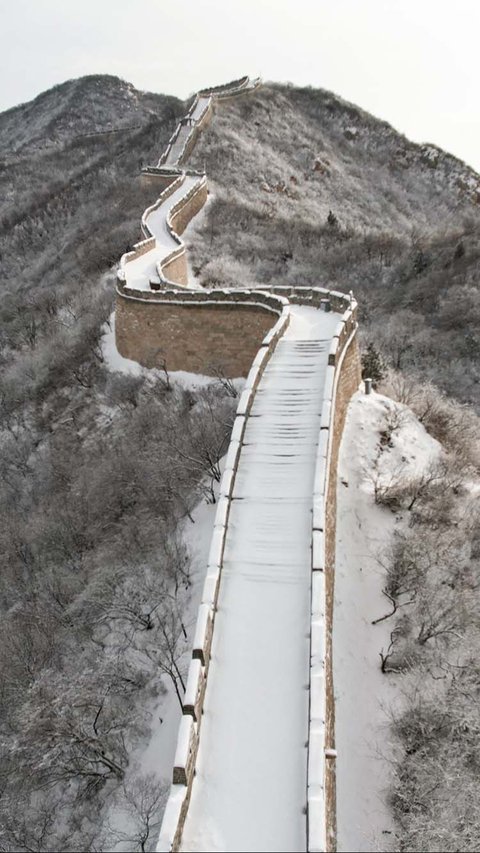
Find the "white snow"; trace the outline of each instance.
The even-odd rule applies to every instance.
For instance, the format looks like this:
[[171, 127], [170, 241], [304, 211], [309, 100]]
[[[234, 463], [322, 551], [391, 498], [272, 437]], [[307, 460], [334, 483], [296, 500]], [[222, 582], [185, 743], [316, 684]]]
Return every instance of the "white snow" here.
[[[193, 130], [193, 126], [186, 124], [180, 126], [177, 136], [168, 153], [165, 164], [171, 166], [176, 165], [182, 154], [190, 136]], [[200, 119], [207, 108], [211, 98], [210, 96], [202, 96], [198, 98], [193, 110], [188, 116], [196, 122]]]
[[[333, 647], [336, 712], [338, 852], [390, 850], [392, 822], [386, 799], [390, 779], [388, 709], [397, 706], [400, 700], [398, 676], [381, 674], [379, 652], [388, 648], [393, 620], [386, 620], [374, 626], [370, 623], [390, 611], [391, 604], [382, 593], [385, 573], [377, 559], [387, 546], [394, 529], [408, 522], [401, 513], [394, 514], [374, 503], [372, 478], [376, 470], [385, 483], [401, 470], [405, 473], [418, 474], [439, 454], [439, 446], [407, 408], [377, 394], [366, 396], [359, 391], [350, 402], [341, 448], [338, 467], [335, 601]], [[385, 416], [395, 410], [401, 414], [400, 425], [392, 435], [392, 446], [380, 451], [379, 433], [385, 426]]]
[[306, 841], [306, 805], [309, 669], [311, 516], [315, 454], [318, 437], [323, 386], [331, 337], [338, 322], [338, 315], [292, 305], [290, 326], [264, 371], [246, 427], [229, 520], [195, 780], [183, 838], [183, 849], [191, 851], [305, 851]]
[[140, 376], [145, 369], [136, 362], [132, 360], [124, 358], [117, 350], [115, 336], [115, 312], [112, 312], [107, 323], [105, 323], [102, 329], [101, 346], [102, 354], [105, 365], [107, 369], [113, 372], [119, 372], [127, 375]]
[[[172, 778], [172, 771], [176, 758], [181, 760], [182, 755], [177, 755], [180, 726], [183, 719], [180, 706], [174, 690], [168, 679], [164, 677], [163, 682], [167, 692], [152, 699], [148, 707], [151, 729], [150, 736], [142, 741], [135, 751], [129, 756], [129, 766], [127, 775], [139, 773], [143, 775], [153, 773], [159, 781], [163, 781], [168, 786]], [[208, 504], [202, 500], [192, 513], [193, 522], [186, 520], [180, 533], [190, 553], [192, 570], [190, 594], [183, 618], [191, 641], [195, 627], [195, 621], [201, 599], [206, 571], [208, 554], [215, 516], [216, 504]], [[129, 836], [129, 815], [122, 812], [114, 802], [108, 818], [115, 829]], [[186, 789], [181, 784], [178, 788], [178, 796], [172, 806], [172, 797], [169, 798], [170, 815], [164, 816], [164, 823], [167, 818], [175, 825], [177, 817], [177, 810], [180, 806]], [[127, 842], [119, 842], [115, 847], [116, 853], [127, 853], [131, 848]], [[188, 664], [189, 654], [187, 652], [184, 663]]]
[[211, 96], [203, 96], [198, 98], [197, 102], [193, 111], [190, 116], [197, 121], [201, 118], [211, 100]]
[[194, 186], [199, 181], [198, 177], [191, 177], [185, 176], [184, 180], [177, 190], [167, 197], [164, 203], [155, 209], [147, 216], [146, 221], [149, 229], [157, 241], [157, 246], [161, 246], [168, 251], [174, 248], [178, 245], [171, 236], [166, 224], [166, 218], [169, 210], [183, 198]]

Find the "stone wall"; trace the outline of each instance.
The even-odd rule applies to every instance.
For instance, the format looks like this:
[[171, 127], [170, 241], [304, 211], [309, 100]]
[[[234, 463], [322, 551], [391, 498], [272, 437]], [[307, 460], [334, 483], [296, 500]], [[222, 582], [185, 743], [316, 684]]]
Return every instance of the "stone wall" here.
[[[309, 853], [321, 853], [335, 849], [336, 806], [335, 801], [335, 775], [334, 702], [331, 659], [333, 593], [335, 549], [336, 506], [331, 501], [331, 494], [336, 482], [337, 459], [347, 404], [360, 379], [360, 365], [357, 342], [356, 302], [347, 296], [330, 292], [328, 300], [343, 312], [330, 346], [321, 405], [320, 427], [315, 466], [312, 523], [312, 559], [309, 722], [307, 788], [307, 825]], [[325, 303], [325, 292], [312, 293], [310, 298], [302, 288], [301, 298], [302, 304]]]
[[[151, 233], [147, 223], [149, 213], [165, 204], [169, 196], [178, 189], [188, 172], [182, 168], [194, 147], [201, 132], [209, 123], [213, 115], [214, 102], [225, 97], [235, 97], [249, 91], [253, 91], [260, 83], [259, 78], [251, 82], [247, 76], [232, 84], [218, 87], [204, 94], [197, 94], [186, 117], [178, 123], [157, 166], [142, 168], [142, 183], [147, 186], [154, 186], [161, 190], [160, 196], [155, 203], [146, 210], [142, 218], [142, 232], [145, 237], [149, 237]], [[188, 284], [188, 271], [186, 259], [184, 255], [185, 248], [180, 236], [190, 221], [205, 204], [208, 194], [205, 176], [200, 173], [190, 171], [190, 175], [198, 176], [198, 183], [171, 209], [165, 208], [165, 224], [177, 246], [168, 254], [156, 262], [158, 277], [152, 276], [150, 280], [151, 289], [157, 291], [170, 284], [175, 284], [184, 287]], [[126, 280], [125, 264], [139, 256], [138, 250], [135, 254], [130, 253], [122, 256], [118, 277], [120, 285]], [[172, 162], [166, 163], [171, 156]], [[177, 252], [180, 247], [184, 252]], [[200, 105], [201, 115], [197, 109]]]
[[[293, 289], [275, 288], [276, 294], [256, 291], [167, 292], [158, 307], [164, 310], [166, 327], [171, 317], [180, 324], [178, 338], [186, 344], [178, 355], [184, 370], [186, 357], [195, 358], [195, 352], [188, 353], [189, 335], [184, 325], [190, 315], [199, 341], [215, 327], [215, 316], [221, 323], [228, 317], [229, 329], [223, 329], [219, 344], [225, 347], [224, 334], [238, 357], [243, 357], [243, 335], [252, 333], [250, 315], [261, 316], [265, 309], [282, 314], [281, 319], [265, 338], [249, 373], [246, 386], [239, 403], [223, 476], [202, 601], [199, 612], [173, 776], [173, 784], [164, 818], [158, 851], [179, 850], [182, 830], [188, 809], [200, 732], [203, 705], [230, 504], [245, 427], [257, 385], [278, 338], [288, 323], [288, 301], [325, 307], [326, 300], [343, 312], [330, 347], [323, 397], [319, 404], [319, 436], [313, 498], [309, 738], [308, 743], [307, 806], [308, 852], [334, 851], [336, 830], [334, 699], [332, 677], [332, 627], [335, 549], [337, 460], [348, 401], [360, 382], [360, 363], [357, 340], [356, 303], [349, 296], [320, 289], [297, 288]], [[145, 300], [147, 313], [157, 306], [150, 299]], [[231, 325], [235, 317], [239, 320], [238, 337]], [[205, 356], [210, 360], [212, 343], [207, 342]], [[254, 300], [263, 301], [262, 307], [244, 303]], [[203, 301], [202, 305], [191, 304], [194, 299]]]
[[136, 361], [146, 367], [160, 366], [165, 360], [168, 370], [183, 370], [211, 375], [213, 365], [221, 366], [226, 375], [234, 377], [247, 375], [264, 336], [276, 321], [278, 315], [262, 306], [233, 303], [226, 305], [207, 302], [196, 305], [185, 303], [166, 303], [133, 299], [123, 294], [117, 293], [115, 328], [117, 349], [122, 356]]
[[[240, 400], [220, 492], [220, 498], [186, 692], [172, 783], [158, 850], [175, 850], [179, 847], [194, 774], [215, 609], [230, 502], [246, 420], [259, 379], [279, 337], [288, 324], [288, 301], [341, 313], [342, 318], [331, 344], [323, 398], [320, 404], [320, 428], [313, 498], [310, 693], [307, 790], [308, 850], [312, 853], [335, 850], [336, 821], [335, 808], [335, 728], [332, 671], [332, 636], [336, 511], [336, 476], [338, 453], [348, 401], [360, 382], [360, 364], [356, 334], [356, 303], [347, 295], [318, 288], [276, 286], [259, 291], [222, 291], [168, 290], [169, 284], [187, 285], [186, 250], [179, 236], [207, 199], [206, 179], [200, 175], [195, 187], [166, 213], [166, 225], [178, 246], [158, 263], [161, 285], [152, 283], [150, 292], [125, 288], [125, 275], [119, 274], [116, 313], [116, 340], [119, 353], [148, 367], [167, 365], [168, 369], [210, 374], [219, 366], [228, 376], [248, 376], [246, 389]], [[187, 159], [200, 131], [212, 118], [213, 98], [192, 130], [176, 160], [177, 167]], [[166, 189], [154, 207], [164, 203], [186, 173], [160, 174], [153, 167], [147, 177]], [[226, 100], [245, 90], [254, 91], [258, 81], [246, 84], [239, 80], [241, 86], [215, 93], [215, 101]], [[123, 262], [148, 250], [148, 241], [137, 246], [132, 256], [124, 256]], [[178, 126], [160, 163], [164, 163], [180, 130]], [[265, 337], [280, 313], [282, 318]]]
[[184, 286], [188, 286], [188, 268], [185, 250], [179, 254], [174, 253], [166, 260], [162, 262], [161, 269], [162, 277], [169, 282]]
[[[330, 453], [326, 510], [325, 537], [325, 578], [326, 606], [325, 611], [326, 633], [326, 721], [325, 741], [330, 749], [335, 750], [335, 712], [333, 674], [332, 645], [335, 569], [337, 467], [339, 450], [349, 401], [351, 397], [358, 389], [361, 378], [361, 363], [357, 335], [355, 335], [345, 352], [336, 389], [331, 449]], [[325, 785], [325, 806], [327, 830], [327, 850], [332, 851], [336, 850], [336, 778], [335, 773], [336, 763], [333, 757], [326, 760]]]
[[208, 197], [208, 193], [207, 184], [204, 182], [199, 185], [198, 189], [190, 195], [181, 200], [169, 214], [169, 218], [171, 226], [178, 235], [181, 235], [191, 220], [202, 208], [206, 202]]

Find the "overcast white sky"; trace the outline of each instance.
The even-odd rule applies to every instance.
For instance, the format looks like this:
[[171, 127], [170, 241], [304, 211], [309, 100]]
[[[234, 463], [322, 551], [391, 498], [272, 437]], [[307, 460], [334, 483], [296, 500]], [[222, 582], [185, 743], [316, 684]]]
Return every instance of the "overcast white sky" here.
[[327, 88], [384, 119], [415, 141], [431, 141], [459, 156], [480, 171], [479, 48], [480, 26], [480, 0], [284, 0], [147, 0], [79, 0], [0, 0], [0, 110], [30, 99], [47, 88], [66, 79], [92, 73], [112, 73], [128, 80], [139, 88], [185, 97], [204, 85], [222, 82], [248, 73], [268, 79]]

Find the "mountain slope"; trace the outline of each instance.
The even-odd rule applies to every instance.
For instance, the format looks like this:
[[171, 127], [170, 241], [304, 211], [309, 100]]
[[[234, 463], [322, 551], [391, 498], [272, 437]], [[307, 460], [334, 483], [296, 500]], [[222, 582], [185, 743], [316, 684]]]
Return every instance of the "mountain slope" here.
[[[206, 166], [214, 196], [204, 221], [193, 239], [192, 258], [201, 283], [212, 285], [261, 285], [274, 280], [294, 284], [317, 284], [354, 291], [359, 301], [364, 334], [381, 344], [391, 365], [417, 371], [460, 399], [478, 405], [480, 398], [478, 359], [480, 353], [479, 276], [480, 242], [480, 177], [464, 163], [430, 145], [416, 146], [386, 124], [323, 90], [303, 89], [281, 86], [265, 86], [249, 98], [223, 107], [195, 149], [193, 163]], [[388, 351], [394, 338], [394, 354]]]
[[[178, 533], [183, 520], [210, 487], [206, 469], [179, 461], [203, 456], [194, 449], [204, 446], [210, 460], [224, 451], [235, 402], [219, 384], [186, 391], [163, 373], [141, 371], [134, 376], [109, 371], [102, 344], [102, 330], [112, 311], [115, 277], [110, 268], [139, 236], [140, 214], [152, 197], [140, 187], [139, 166], [158, 159], [185, 104], [168, 97], [140, 93], [115, 78], [87, 78], [69, 82], [0, 117], [0, 135], [4, 153], [0, 173], [0, 566], [0, 850], [90, 850], [137, 849], [135, 799], [150, 797], [160, 811], [164, 787], [157, 764], [152, 775], [143, 774], [132, 756], [147, 745], [167, 689], [174, 693], [164, 642], [174, 643], [178, 678], [183, 679], [181, 655], [192, 562]], [[102, 132], [123, 125], [130, 127], [120, 134]], [[147, 834], [154, 837], [157, 825], [152, 819]]]
[[85, 77], [67, 81], [44, 92], [30, 102], [15, 107], [0, 114], [0, 151], [6, 155], [28, 149], [30, 153], [36, 149], [57, 146], [83, 135], [115, 131], [145, 124], [151, 118], [157, 119], [169, 101], [174, 105], [176, 99], [138, 91], [131, 84], [109, 75], [90, 75]]

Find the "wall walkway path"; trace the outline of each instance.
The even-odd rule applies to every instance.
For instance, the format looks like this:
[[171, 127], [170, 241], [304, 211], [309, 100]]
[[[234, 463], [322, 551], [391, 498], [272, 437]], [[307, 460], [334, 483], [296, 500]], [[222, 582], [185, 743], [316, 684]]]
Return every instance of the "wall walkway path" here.
[[292, 305], [289, 327], [277, 347], [261, 379], [246, 426], [227, 533], [220, 590], [195, 779], [181, 849], [189, 851], [305, 851], [307, 846], [306, 809], [309, 706], [311, 547], [313, 482], [324, 384], [331, 340], [340, 315]]

